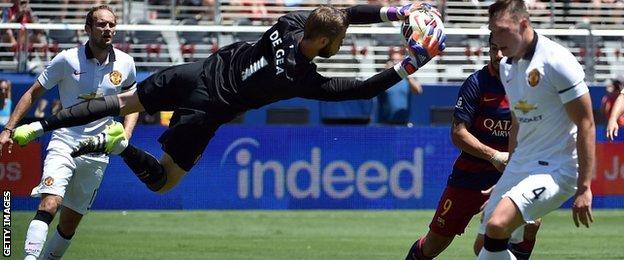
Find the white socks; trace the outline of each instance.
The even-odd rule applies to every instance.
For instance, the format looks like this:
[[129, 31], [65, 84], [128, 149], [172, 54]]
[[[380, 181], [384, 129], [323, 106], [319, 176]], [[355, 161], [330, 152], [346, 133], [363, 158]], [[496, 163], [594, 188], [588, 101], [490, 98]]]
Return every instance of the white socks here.
[[41, 125], [40, 121], [36, 121], [31, 123], [28, 125], [32, 126], [37, 133], [37, 136], [40, 136], [44, 134], [42, 123]]
[[68, 240], [62, 237], [57, 229], [54, 234], [48, 242], [48, 243], [43, 254], [43, 259], [61, 259], [68, 247], [70, 246], [71, 240]]
[[129, 145], [129, 141], [126, 139], [125, 139], [121, 141], [114, 146], [111, 152], [111, 154], [113, 154], [117, 155], [124, 151], [128, 146]]
[[24, 250], [25, 250], [25, 259], [33, 259], [31, 257], [38, 258], [43, 248], [45, 243], [48, 230], [48, 224], [42, 221], [38, 220], [31, 220], [27, 233]]
[[480, 252], [477, 258], [479, 260], [516, 260], [516, 257], [508, 250], [506, 250], [494, 252], [489, 251], [483, 247]]

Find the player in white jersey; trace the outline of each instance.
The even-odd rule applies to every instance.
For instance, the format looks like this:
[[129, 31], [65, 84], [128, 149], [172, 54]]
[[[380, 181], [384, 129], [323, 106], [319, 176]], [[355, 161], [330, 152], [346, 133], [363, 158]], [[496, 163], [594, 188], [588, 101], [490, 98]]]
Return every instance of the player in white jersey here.
[[[42, 196], [35, 218], [30, 222], [25, 241], [25, 259], [37, 259], [44, 248], [49, 225], [59, 206], [64, 205], [56, 231], [48, 243], [42, 258], [59, 259], [68, 247], [80, 221], [89, 209], [96, 195], [108, 162], [108, 156], [101, 154], [88, 154], [74, 159], [70, 154], [79, 141], [104, 132], [106, 125], [113, 123], [111, 116], [80, 126], [59, 129], [53, 132], [47, 150], [41, 183], [33, 189], [31, 196]], [[132, 57], [112, 47], [112, 40], [115, 32], [116, 18], [112, 10], [106, 6], [99, 6], [91, 9], [86, 17], [85, 30], [90, 37], [86, 45], [63, 51], [55, 56], [35, 82], [19, 101], [5, 129], [0, 135], [0, 145], [9, 144], [9, 153], [12, 142], [10, 138], [11, 131], [32, 105], [45, 91], [58, 85], [59, 94], [63, 107], [69, 107], [86, 99], [119, 93], [135, 86], [136, 70]], [[131, 134], [139, 114], [134, 113], [125, 117], [124, 122], [126, 133]]]
[[496, 185], [485, 209], [485, 218], [480, 231], [485, 232], [484, 247], [479, 254], [478, 259], [516, 259], [506, 247], [513, 232], [520, 233], [522, 226], [535, 220], [560, 207], [568, 199], [574, 195], [572, 211], [575, 224], [579, 227], [579, 222], [588, 227], [592, 221], [591, 210], [592, 193], [590, 187], [595, 154], [595, 129], [590, 98], [582, 67], [567, 49], [543, 36], [539, 35], [533, 30], [525, 4], [522, 0], [500, 0], [489, 7], [489, 25], [492, 35], [492, 40], [506, 56], [500, 63], [500, 78], [505, 88], [512, 113], [512, 127], [509, 140], [510, 159], [502, 176]]

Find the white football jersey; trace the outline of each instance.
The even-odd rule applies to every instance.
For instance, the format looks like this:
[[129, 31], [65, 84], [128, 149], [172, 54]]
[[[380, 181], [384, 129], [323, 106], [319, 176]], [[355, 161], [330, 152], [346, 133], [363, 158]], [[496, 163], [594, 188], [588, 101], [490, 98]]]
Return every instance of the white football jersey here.
[[517, 136], [517, 146], [506, 168], [515, 172], [550, 172], [554, 169], [563, 169], [563, 173], [576, 179], [578, 165], [577, 160], [576, 141], [577, 127], [570, 119], [565, 111], [564, 104], [577, 98], [589, 91], [584, 79], [584, 71], [574, 56], [564, 47], [535, 32], [535, 39], [528, 53], [524, 58], [514, 61], [510, 58], [505, 57], [500, 64], [500, 76], [510, 103], [510, 107], [519, 123], [519, 128]]
[[[91, 98], [114, 94], [135, 87], [136, 83], [136, 70], [133, 58], [127, 54], [111, 47], [107, 60], [101, 64], [94, 57], [88, 45], [85, 45], [63, 51], [55, 56], [37, 79], [44, 88], [50, 89], [57, 85], [60, 98], [63, 108], [67, 108], [78, 103]], [[112, 118], [108, 117], [94, 121], [85, 125], [58, 129], [53, 132], [49, 148], [55, 148], [54, 141], [62, 141], [73, 147], [80, 141], [103, 131], [106, 125], [112, 123]]]

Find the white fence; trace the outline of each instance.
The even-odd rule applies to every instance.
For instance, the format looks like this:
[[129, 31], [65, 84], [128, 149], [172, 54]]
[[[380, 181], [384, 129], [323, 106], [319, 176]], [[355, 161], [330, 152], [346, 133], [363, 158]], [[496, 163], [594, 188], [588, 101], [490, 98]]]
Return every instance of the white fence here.
[[[239, 40], [256, 40], [269, 26], [199, 25], [136, 24], [119, 24], [117, 28], [116, 46], [132, 55], [135, 59], [140, 70], [153, 70], [163, 67], [201, 59], [207, 57], [218, 48]], [[384, 68], [390, 48], [402, 45], [397, 28], [390, 26], [382, 27], [354, 26], [348, 29], [348, 35], [339, 53], [330, 59], [320, 59], [316, 61], [321, 72], [329, 76], [366, 78]], [[567, 46], [585, 67], [589, 81], [602, 82], [624, 72], [624, 63], [622, 39], [624, 30], [550, 29], [537, 29], [538, 33], [549, 36]], [[421, 70], [418, 74], [420, 80], [427, 83], [463, 81], [468, 75], [484, 66], [489, 60], [487, 53], [487, 30], [475, 28], [471, 29], [447, 28], [446, 32], [449, 38], [444, 55], [436, 58]], [[22, 30], [26, 32], [37, 30], [45, 32], [46, 38], [39, 43], [26, 44], [21, 48], [0, 43], [0, 68], [6, 70], [37, 71], [60, 50], [71, 48], [86, 40], [86, 35], [78, 33], [83, 30], [84, 24], [22, 24], [6, 23], [0, 25], [0, 29]], [[69, 41], [59, 42], [55, 40], [60, 35], [68, 35], [76, 35]]]

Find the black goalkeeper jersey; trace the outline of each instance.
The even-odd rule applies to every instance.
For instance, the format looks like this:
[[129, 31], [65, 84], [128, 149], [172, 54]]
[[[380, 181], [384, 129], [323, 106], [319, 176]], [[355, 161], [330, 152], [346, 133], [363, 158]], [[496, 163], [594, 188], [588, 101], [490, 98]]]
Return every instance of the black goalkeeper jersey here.
[[[328, 78], [321, 75], [316, 71], [316, 64], [309, 60], [301, 53], [299, 44], [303, 37], [305, 25], [309, 12], [293, 12], [279, 18], [276, 24], [266, 31], [256, 43], [239, 42], [226, 46], [204, 61], [204, 73], [202, 77], [210, 95], [234, 110], [240, 112], [260, 107], [281, 100], [298, 97], [321, 100], [334, 101], [372, 98], [401, 80], [400, 76], [391, 68], [384, 71], [364, 81], [349, 79]], [[381, 22], [379, 6], [361, 5], [346, 9], [350, 24], [376, 23]]]

